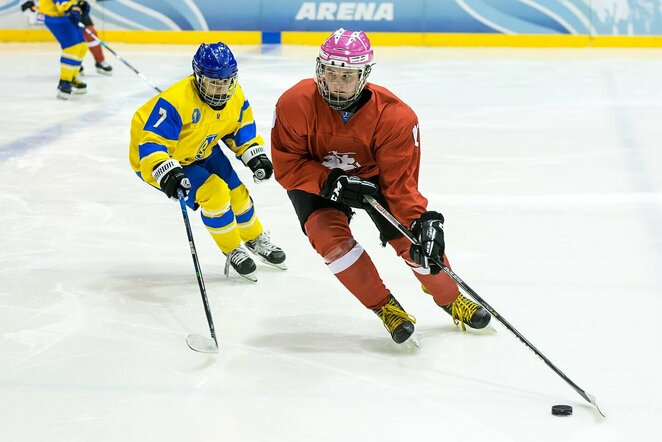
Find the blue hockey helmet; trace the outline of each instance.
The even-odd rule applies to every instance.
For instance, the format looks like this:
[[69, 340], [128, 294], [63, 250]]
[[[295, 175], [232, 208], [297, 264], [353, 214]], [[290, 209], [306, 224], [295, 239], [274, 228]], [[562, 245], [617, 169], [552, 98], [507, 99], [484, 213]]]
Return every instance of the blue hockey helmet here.
[[192, 63], [196, 86], [201, 99], [207, 103], [211, 108], [221, 108], [229, 101], [236, 89], [238, 70], [237, 63], [229, 47], [221, 42], [209, 44], [201, 44], [193, 58]]

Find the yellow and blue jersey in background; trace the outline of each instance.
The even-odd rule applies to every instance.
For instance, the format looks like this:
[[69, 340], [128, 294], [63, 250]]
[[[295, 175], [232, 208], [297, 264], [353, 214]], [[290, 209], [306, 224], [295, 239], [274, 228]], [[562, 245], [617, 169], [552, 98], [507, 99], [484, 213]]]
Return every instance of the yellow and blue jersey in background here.
[[39, 12], [47, 16], [52, 17], [64, 17], [67, 10], [73, 6], [75, 6], [78, 4], [78, 0], [39, 0]]
[[54, 36], [62, 48], [62, 54], [60, 60], [60, 80], [72, 81], [78, 74], [84, 57], [87, 51], [87, 45], [82, 34], [82, 30], [66, 16], [66, 11], [73, 6], [78, 5], [78, 0], [41, 0], [39, 3], [39, 12], [44, 14], [44, 23], [49, 30]]

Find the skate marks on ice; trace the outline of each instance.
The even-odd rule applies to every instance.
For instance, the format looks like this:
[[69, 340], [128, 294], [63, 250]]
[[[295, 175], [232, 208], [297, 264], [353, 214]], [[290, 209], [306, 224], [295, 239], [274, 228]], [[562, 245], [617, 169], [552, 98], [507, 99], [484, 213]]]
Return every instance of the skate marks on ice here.
[[26, 349], [24, 356], [17, 362], [22, 366], [34, 358], [46, 352], [71, 336], [78, 333], [85, 319], [84, 311], [77, 294], [69, 290], [61, 283], [57, 283], [51, 290], [41, 294], [33, 293], [31, 289], [24, 292], [20, 303], [9, 305], [4, 305], [3, 309], [15, 310], [17, 312], [10, 317], [14, 320], [9, 320], [3, 324], [4, 331], [2, 336], [6, 342], [22, 346]]
[[[428, 370], [426, 361], [411, 357], [421, 353], [412, 346], [395, 344], [388, 336], [369, 338], [363, 336], [322, 333], [282, 334], [252, 338], [244, 343], [228, 341], [221, 344], [236, 362], [241, 352], [251, 354], [251, 360], [270, 359], [273, 375], [270, 379], [271, 386], [287, 390], [296, 385], [305, 390], [319, 388], [324, 385], [327, 378], [346, 387], [356, 384], [363, 394], [373, 397], [394, 397], [401, 396], [409, 398], [411, 404], [430, 413], [443, 415], [447, 433], [460, 434], [463, 428], [471, 427], [483, 434], [489, 434], [493, 441], [508, 441], [512, 440], [490, 426], [479, 421], [469, 412], [464, 412], [445, 397], [431, 393], [428, 382], [438, 383], [429, 377], [435, 373]], [[301, 373], [296, 384], [290, 379], [294, 372]], [[287, 376], [286, 384], [279, 387], [279, 376]], [[334, 341], [334, 345], [319, 346], [325, 340]], [[399, 383], [392, 380], [393, 373], [397, 373]], [[280, 366], [287, 367], [287, 374], [282, 374]], [[315, 373], [313, 379], [304, 373]], [[315, 356], [314, 353], [333, 353]], [[360, 358], [363, 362], [358, 363], [355, 358]], [[353, 344], [351, 338], [357, 338]]]

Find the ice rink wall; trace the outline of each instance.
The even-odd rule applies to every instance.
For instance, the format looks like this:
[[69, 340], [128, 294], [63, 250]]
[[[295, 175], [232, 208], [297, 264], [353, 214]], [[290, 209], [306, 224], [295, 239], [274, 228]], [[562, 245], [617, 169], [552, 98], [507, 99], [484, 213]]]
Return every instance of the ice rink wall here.
[[[106, 40], [142, 43], [196, 43], [202, 40], [222, 40], [236, 44], [282, 43], [287, 44], [319, 44], [320, 38], [338, 27], [370, 31], [375, 43], [385, 45], [512, 46], [557, 47], [578, 46], [662, 47], [662, 0], [398, 0], [376, 1], [230, 0], [91, 0], [93, 21]], [[30, 24], [19, 8], [25, 0], [0, 0], [0, 41], [45, 41], [51, 38], [40, 22]]]

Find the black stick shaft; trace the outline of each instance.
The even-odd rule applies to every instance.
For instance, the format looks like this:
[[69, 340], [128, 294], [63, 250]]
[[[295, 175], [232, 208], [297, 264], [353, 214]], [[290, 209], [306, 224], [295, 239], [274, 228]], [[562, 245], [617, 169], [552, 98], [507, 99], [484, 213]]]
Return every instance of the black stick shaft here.
[[195, 247], [192, 231], [183, 194], [181, 190], [178, 191], [179, 197], [179, 201], [187, 233], [191, 254], [201, 295], [202, 300], [211, 336], [218, 348], [218, 343], [216, 335], [211, 310], [209, 304], [205, 286]]
[[135, 73], [146, 83], [161, 94], [162, 90], [150, 82], [147, 78], [128, 62], [124, 59], [116, 52], [111, 48], [102, 40], [95, 35], [95, 34], [85, 27], [83, 23], [79, 22], [78, 25], [85, 32], [89, 35], [101, 45], [110, 52], [119, 60]]
[[[594, 398], [588, 394], [570, 379], [534, 346], [504, 318], [463, 281], [460, 277], [442, 262], [435, 260], [433, 261], [439, 265], [446, 274], [450, 277], [468, 294], [479, 304], [483, 307], [494, 317], [500, 322], [540, 358], [558, 375], [567, 383], [583, 398], [597, 408]], [[365, 196], [365, 200], [370, 204], [408, 239], [412, 243], [416, 245], [420, 245], [418, 241], [409, 230], [404, 226], [376, 200], [370, 196]]]

